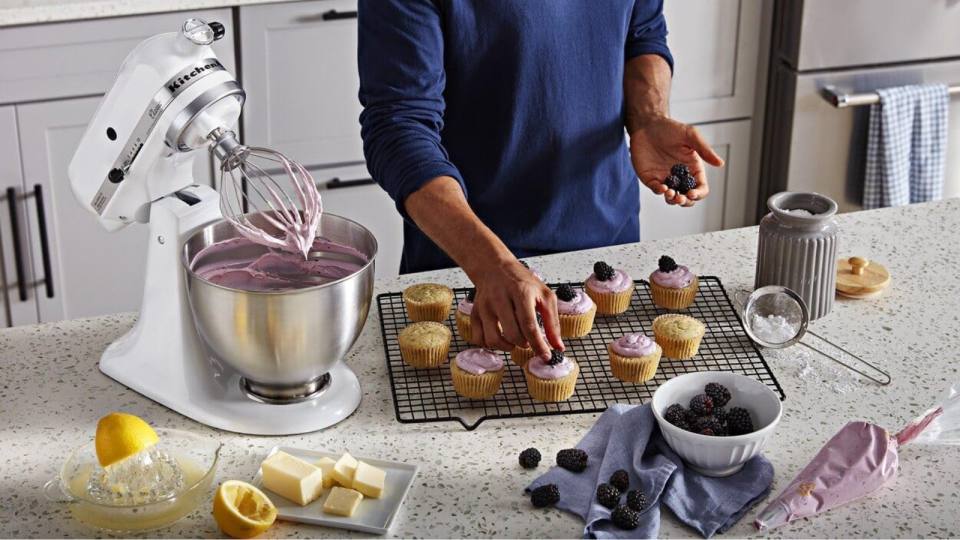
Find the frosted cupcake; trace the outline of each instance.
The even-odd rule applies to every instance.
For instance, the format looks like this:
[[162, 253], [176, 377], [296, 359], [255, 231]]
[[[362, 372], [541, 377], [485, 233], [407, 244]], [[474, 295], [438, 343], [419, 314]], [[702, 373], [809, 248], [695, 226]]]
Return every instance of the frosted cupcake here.
[[604, 261], [599, 261], [594, 264], [594, 271], [585, 282], [585, 291], [596, 304], [598, 313], [605, 315], [617, 315], [626, 311], [629, 307], [635, 286], [633, 279], [622, 270], [613, 268]]
[[430, 283], [412, 285], [403, 292], [403, 297], [408, 315], [412, 321], [419, 322], [426, 321], [443, 322], [448, 318], [451, 305], [454, 295], [452, 289], [442, 285]]
[[538, 357], [530, 360], [523, 368], [528, 389], [531, 397], [539, 401], [554, 402], [564, 401], [570, 398], [574, 392], [579, 372], [579, 366], [559, 351], [554, 350], [550, 361], [544, 361]]
[[684, 309], [693, 304], [697, 291], [699, 282], [698, 277], [685, 266], [679, 265], [670, 257], [662, 256], [658, 262], [659, 268], [650, 275], [650, 288], [653, 301], [657, 306], [667, 309]]
[[693, 358], [697, 353], [700, 344], [705, 332], [705, 326], [698, 320], [689, 316], [677, 314], [666, 314], [655, 318], [652, 324], [655, 340], [662, 349], [662, 355], [668, 358], [681, 360]]
[[556, 291], [558, 302], [557, 306], [562, 337], [571, 338], [582, 337], [591, 331], [597, 310], [596, 305], [590, 297], [582, 291], [573, 288], [567, 284], [562, 284]]
[[[511, 360], [516, 364], [522, 367], [525, 366], [528, 361], [536, 355], [532, 347], [515, 347], [511, 354]], [[538, 327], [539, 327], [541, 334], [546, 341], [546, 336], [541, 316], [538, 312], [536, 315]]]
[[537, 278], [543, 282], [545, 282], [545, 279], [541, 272], [536, 268], [530, 266], [527, 262], [523, 260], [519, 260], [520, 264], [532, 272]]
[[655, 375], [662, 352], [661, 346], [643, 334], [639, 333], [625, 335], [608, 345], [608, 353], [610, 362], [611, 372], [616, 378], [626, 382], [637, 383], [649, 380]]
[[402, 359], [408, 364], [416, 368], [427, 368], [439, 366], [447, 360], [452, 333], [445, 325], [435, 322], [418, 322], [407, 326], [400, 331], [398, 339]]
[[459, 334], [462, 339], [468, 343], [475, 344], [473, 340], [472, 332], [471, 315], [476, 293], [476, 288], [471, 288], [467, 295], [458, 305], [455, 315], [455, 319]]
[[473, 399], [489, 398], [498, 392], [504, 370], [504, 363], [499, 354], [489, 349], [474, 348], [460, 352], [450, 365], [452, 380], [456, 391], [462, 396]]

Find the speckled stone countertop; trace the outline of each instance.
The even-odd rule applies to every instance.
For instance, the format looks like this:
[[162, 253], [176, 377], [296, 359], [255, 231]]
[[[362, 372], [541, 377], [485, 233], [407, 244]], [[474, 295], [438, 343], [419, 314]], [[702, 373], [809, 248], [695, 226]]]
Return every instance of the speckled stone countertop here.
[[65, 0], [0, 0], [0, 27], [114, 17], [180, 11], [295, 1], [295, 0]]
[[[421, 463], [421, 472], [390, 533], [399, 537], [580, 537], [582, 521], [554, 509], [533, 509], [522, 490], [540, 471], [520, 470], [516, 460], [520, 450], [534, 444], [547, 456], [576, 443], [596, 419], [595, 415], [488, 421], [470, 433], [453, 423], [400, 424], [396, 421], [381, 347], [380, 326], [374, 309], [358, 342], [346, 360], [360, 378], [364, 394], [359, 410], [345, 422], [319, 433], [287, 437], [248, 437], [205, 428], [121, 386], [97, 371], [97, 361], [105, 346], [131, 328], [133, 315], [120, 315], [5, 330], [0, 335], [0, 537], [74, 537], [99, 535], [74, 519], [63, 504], [47, 502], [40, 491], [72, 449], [92, 438], [97, 418], [117, 409], [139, 415], [158, 427], [186, 428], [219, 438], [225, 445], [217, 480], [252, 478], [265, 452], [276, 444], [342, 451]], [[860, 255], [879, 261], [892, 271], [893, 284], [881, 297], [871, 300], [839, 300], [834, 312], [810, 327], [875, 362], [893, 374], [893, 383], [885, 389], [863, 383], [798, 347], [765, 354], [787, 395], [783, 420], [765, 452], [776, 468], [775, 496], [844, 423], [859, 418], [896, 430], [937, 401], [958, 375], [960, 338], [960, 199], [842, 216], [841, 256]], [[872, 497], [768, 532], [765, 537], [943, 537], [960, 535], [959, 452], [957, 448], [905, 447], [901, 452], [900, 476]], [[757, 229], [750, 228], [529, 260], [552, 280], [583, 279], [594, 260], [601, 258], [639, 278], [647, 277], [661, 254], [670, 254], [699, 273], [721, 276], [728, 291], [750, 287], [753, 278]], [[210, 493], [205, 504], [185, 520], [149, 536], [216, 537], [220, 534], [210, 514]], [[378, 281], [377, 292], [396, 291], [416, 282], [435, 280], [459, 287], [468, 283], [461, 271], [455, 270]], [[265, 537], [350, 537], [347, 531], [279, 522]], [[666, 511], [660, 534], [671, 537], [694, 535]], [[764, 504], [754, 508], [726, 536], [753, 536], [752, 521]]]

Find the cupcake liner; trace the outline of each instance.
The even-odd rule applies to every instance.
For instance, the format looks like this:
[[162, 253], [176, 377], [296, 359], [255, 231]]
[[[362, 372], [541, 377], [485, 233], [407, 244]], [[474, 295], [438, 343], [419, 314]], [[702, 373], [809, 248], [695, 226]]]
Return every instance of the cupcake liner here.
[[486, 372], [480, 375], [473, 374], [462, 369], [457, 365], [456, 361], [451, 361], [450, 366], [452, 380], [455, 390], [463, 397], [474, 399], [480, 399], [490, 397], [499, 391], [504, 368], [497, 371]]
[[526, 348], [516, 347], [511, 353], [511, 360], [516, 364], [522, 367], [526, 365], [535, 355], [534, 349], [530, 348]]
[[614, 293], [609, 293], [594, 291], [587, 287], [585, 287], [586, 294], [593, 300], [597, 307], [597, 312], [603, 315], [618, 315], [624, 312], [629, 308], [635, 287], [631, 282], [631, 286], [627, 290]]
[[470, 316], [465, 314], [458, 309], [455, 315], [455, 319], [459, 335], [466, 343], [474, 344], [472, 333], [472, 325]]
[[618, 379], [625, 382], [636, 383], [647, 381], [653, 378], [657, 370], [662, 352], [661, 346], [657, 346], [655, 352], [645, 356], [639, 357], [627, 357], [619, 355], [612, 350], [612, 345], [608, 345], [608, 352], [610, 363], [611, 373]]
[[684, 315], [668, 314], [655, 318], [652, 325], [655, 341], [662, 349], [662, 355], [670, 359], [683, 360], [691, 359], [697, 354], [699, 346], [706, 330], [702, 330], [696, 337], [688, 339], [682, 339], [669, 336], [657, 328], [657, 321], [667, 318], [678, 317], [688, 317]]
[[572, 315], [564, 314], [559, 314], [561, 332], [561, 336], [567, 338], [575, 338], [585, 336], [591, 331], [597, 310], [596, 306], [592, 306], [590, 310], [585, 313]]
[[438, 302], [424, 303], [404, 298], [405, 304], [409, 318], [415, 322], [424, 322], [428, 321], [439, 322], [443, 322], [447, 320], [451, 306], [452, 299], [445, 304]]
[[667, 309], [679, 310], [688, 308], [694, 302], [698, 288], [699, 282], [699, 278], [695, 276], [694, 281], [686, 287], [679, 289], [674, 289], [661, 286], [656, 283], [651, 275], [649, 283], [652, 298], [654, 303], [658, 306]]
[[409, 365], [416, 368], [430, 368], [442, 365], [447, 359], [450, 344], [448, 339], [443, 345], [435, 347], [414, 346], [405, 344], [401, 340], [399, 345], [402, 359]]
[[527, 366], [524, 367], [524, 373], [529, 393], [532, 398], [540, 401], [551, 402], [556, 402], [565, 401], [573, 395], [580, 370], [577, 363], [574, 361], [574, 368], [572, 372], [565, 377], [557, 379], [542, 379], [530, 374]]

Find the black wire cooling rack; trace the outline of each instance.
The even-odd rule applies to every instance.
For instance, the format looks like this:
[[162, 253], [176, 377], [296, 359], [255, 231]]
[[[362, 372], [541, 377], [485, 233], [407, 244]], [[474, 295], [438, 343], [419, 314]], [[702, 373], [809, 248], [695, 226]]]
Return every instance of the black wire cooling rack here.
[[[766, 384], [784, 399], [785, 394], [756, 346], [744, 332], [738, 315], [719, 278], [701, 276], [695, 303], [689, 308], [680, 312], [701, 320], [707, 328], [696, 358], [681, 361], [662, 358], [654, 379], [639, 384], [625, 383], [613, 377], [609, 371], [607, 344], [627, 333], [642, 332], [653, 337], [651, 325], [654, 318], [669, 311], [657, 307], [652, 303], [648, 281], [638, 280], [629, 310], [618, 316], [597, 315], [593, 329], [588, 335], [577, 339], [565, 338], [566, 353], [581, 366], [575, 394], [563, 403], [544, 403], [532, 399], [527, 390], [522, 368], [510, 361], [508, 353], [501, 353], [506, 366], [499, 393], [488, 399], [468, 399], [457, 394], [451, 381], [448, 363], [435, 368], [415, 369], [402, 360], [398, 343], [398, 332], [413, 321], [408, 318], [401, 293], [383, 293], [377, 297], [383, 340], [397, 420], [402, 423], [457, 421], [468, 430], [473, 430], [486, 420], [494, 419], [602, 412], [615, 403], [642, 403], [649, 400], [659, 385], [680, 374], [699, 371], [729, 371], [753, 377]], [[446, 323], [453, 333], [449, 356], [451, 362], [457, 353], [473, 346], [460, 339], [452, 310]], [[454, 307], [467, 294], [468, 288], [455, 289]], [[573, 287], [582, 289], [582, 284], [570, 283]]]

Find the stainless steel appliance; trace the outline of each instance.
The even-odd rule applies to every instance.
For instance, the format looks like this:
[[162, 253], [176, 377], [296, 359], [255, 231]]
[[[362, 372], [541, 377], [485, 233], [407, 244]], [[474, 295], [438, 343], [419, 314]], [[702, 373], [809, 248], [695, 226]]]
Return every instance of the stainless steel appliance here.
[[[954, 94], [960, 90], [960, 2], [943, 0], [783, 0], [775, 5], [769, 91], [767, 99], [758, 219], [767, 212], [762, 204], [769, 196], [782, 191], [820, 192], [837, 201], [841, 212], [861, 209], [869, 104], [877, 102], [876, 89], [912, 84], [946, 83]], [[951, 103], [948, 143], [955, 151], [948, 151], [943, 197], [960, 197], [960, 98]]]

